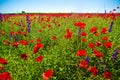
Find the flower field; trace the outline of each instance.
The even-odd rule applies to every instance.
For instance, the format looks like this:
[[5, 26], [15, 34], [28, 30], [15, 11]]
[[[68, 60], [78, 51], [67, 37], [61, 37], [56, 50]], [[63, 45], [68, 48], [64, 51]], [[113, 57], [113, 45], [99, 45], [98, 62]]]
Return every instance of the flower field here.
[[106, 14], [74, 14], [70, 13], [72, 14], [0, 14], [0, 80], [120, 80], [120, 75], [119, 77], [120, 71], [120, 14], [112, 14], [114, 13]]

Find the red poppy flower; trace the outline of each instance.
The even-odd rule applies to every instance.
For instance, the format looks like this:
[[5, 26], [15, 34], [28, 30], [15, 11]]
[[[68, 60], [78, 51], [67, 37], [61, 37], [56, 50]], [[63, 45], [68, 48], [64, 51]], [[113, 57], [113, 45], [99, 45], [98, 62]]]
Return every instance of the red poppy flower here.
[[56, 40], [58, 38], [56, 36], [52, 36], [52, 40]]
[[96, 36], [99, 36], [98, 32], [97, 32], [93, 34]]
[[95, 76], [96, 76], [98, 71], [95, 66], [92, 66], [88, 68], [89, 73], [90, 72]]
[[3, 67], [0, 66], [0, 70], [3, 70]]
[[0, 58], [0, 64], [4, 64], [5, 65], [8, 63], [6, 59], [4, 58]]
[[107, 28], [105, 27], [101, 29], [101, 33], [104, 34], [106, 34], [107, 30]]
[[49, 16], [46, 20], [46, 22], [49, 22], [50, 21], [50, 17]]
[[14, 24], [17, 24], [17, 22], [14, 22]]
[[27, 36], [26, 32], [22, 32], [22, 34], [26, 37]]
[[67, 27], [66, 32], [69, 33], [70, 31], [69, 27], [68, 29]]
[[33, 43], [35, 41], [33, 39], [29, 41]]
[[51, 25], [48, 25], [48, 28], [52, 28]]
[[89, 42], [88, 47], [93, 49], [95, 45], [93, 44], [95, 43], [90, 43]]
[[70, 32], [67, 32], [67, 34], [65, 34], [64, 38], [70, 39], [72, 36], [72, 32], [68, 31]]
[[83, 36], [87, 36], [86, 32], [83, 32], [79, 35]]
[[112, 75], [111, 72], [104, 72], [103, 74], [104, 78], [109, 79], [113, 76]]
[[60, 27], [60, 26], [59, 22], [57, 26]]
[[33, 52], [35, 54], [38, 52], [39, 48], [38, 47], [34, 47]]
[[84, 43], [87, 41], [86, 38], [82, 38], [81, 41]]
[[39, 49], [44, 47], [44, 44], [37, 43], [39, 44], [36, 44], [33, 50], [34, 54], [38, 52]]
[[5, 35], [5, 31], [4, 30], [0, 30], [0, 36]]
[[53, 70], [46, 70], [42, 75], [43, 79], [45, 80], [49, 80], [50, 76], [51, 78], [53, 74]]
[[41, 62], [43, 60], [43, 56], [39, 56], [36, 58], [36, 62]]
[[28, 54], [20, 54], [20, 57], [25, 60], [28, 60]]
[[28, 41], [24, 40], [20, 40], [20, 43], [23, 45], [27, 45], [28, 43]]
[[111, 48], [112, 47], [112, 43], [108, 41], [109, 42], [105, 42], [104, 45], [106, 48]]
[[81, 60], [79, 66], [81, 68], [87, 68], [88, 66], [88, 62], [85, 60]]
[[40, 30], [39, 28], [38, 32], [42, 32], [41, 28]]
[[104, 36], [102, 39], [102, 40], [106, 40], [107, 41], [108, 40], [108, 36]]
[[14, 47], [18, 47], [19, 43], [20, 42], [13, 42], [12, 45]]
[[38, 43], [42, 42], [41, 41], [41, 39], [39, 38], [35, 41]]
[[96, 42], [96, 46], [102, 46], [102, 42], [98, 41]]
[[91, 28], [90, 31], [91, 33], [95, 34], [97, 31], [97, 27], [95, 26]]
[[43, 19], [45, 18], [41, 18], [41, 21], [45, 20]]
[[17, 34], [22, 35], [22, 31], [18, 30]]
[[96, 50], [94, 50], [94, 53], [96, 57], [101, 58], [103, 57], [103, 54], [100, 52]]
[[44, 44], [39, 43], [34, 46], [37, 48], [43, 48], [44, 46]]
[[10, 45], [10, 42], [6, 40], [3, 40], [3, 43], [7, 45]]
[[74, 26], [78, 26], [79, 27], [82, 29], [84, 29], [86, 25], [85, 23], [81, 22], [76, 22], [75, 21]]
[[12, 78], [9, 72], [4, 72], [0, 73], [0, 80], [12, 80]]
[[76, 54], [76, 56], [81, 56], [79, 57], [86, 56], [87, 55], [85, 50], [78, 50]]
[[27, 32], [29, 28], [27, 26], [26, 30]]
[[11, 34], [9, 35], [15, 35], [15, 32], [13, 31], [9, 33]]

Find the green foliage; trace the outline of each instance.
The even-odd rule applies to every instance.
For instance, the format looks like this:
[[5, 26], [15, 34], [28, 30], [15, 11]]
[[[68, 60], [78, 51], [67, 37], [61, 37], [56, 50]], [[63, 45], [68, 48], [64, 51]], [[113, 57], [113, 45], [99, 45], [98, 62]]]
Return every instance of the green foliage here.
[[[96, 47], [96, 50], [97, 49], [103, 53], [104, 57], [101, 59], [99, 59], [93, 55], [93, 53], [92, 49], [88, 48], [88, 43], [92, 42], [94, 43], [98, 40], [102, 42], [102, 40], [101, 40], [104, 35], [99, 34], [102, 27], [107, 27], [105, 28], [109, 29], [109, 24], [111, 20], [109, 19], [104, 19], [104, 21], [101, 17], [93, 16], [95, 17], [88, 19], [90, 18], [83, 17], [75, 19], [74, 16], [69, 17], [71, 18], [64, 17], [55, 18], [57, 17], [51, 17], [49, 22], [46, 22], [46, 18], [48, 17], [44, 16], [40, 16], [40, 18], [37, 16], [30, 16], [31, 22], [31, 32], [26, 34], [28, 35], [27, 36], [21, 35], [17, 35], [19, 41], [20, 40], [27, 40], [29, 44], [25, 46], [21, 44], [16, 48], [17, 47], [12, 47], [12, 43], [14, 42], [14, 39], [9, 37], [9, 32], [13, 31], [17, 33], [18, 30], [25, 32], [27, 27], [27, 22], [26, 24], [25, 16], [12, 16], [6, 20], [3, 24], [3, 25], [1, 29], [5, 31], [5, 35], [0, 37], [0, 57], [6, 58], [8, 60], [8, 64], [4, 66], [4, 68], [1, 72], [7, 71], [10, 72], [11, 76], [12, 76], [13, 80], [42, 80], [42, 74], [46, 71], [44, 70], [50, 69], [54, 71], [54, 73], [50, 80], [104, 80], [103, 74], [104, 70], [103, 71], [103, 66], [106, 65], [107, 69], [108, 72], [109, 70], [112, 74], [112, 80], [119, 80], [120, 69], [119, 64], [120, 66], [120, 55], [118, 55], [118, 58], [116, 62], [112, 62], [112, 55], [117, 48], [118, 50], [118, 46], [120, 46], [120, 31], [119, 33], [120, 27], [120, 20], [119, 16], [114, 22], [114, 24], [113, 29], [111, 33], [107, 33], [109, 40], [113, 42], [113, 45], [111, 49], [108, 49], [103, 46], [101, 47]], [[89, 66], [96, 66], [98, 70], [98, 73], [96, 77], [92, 76], [92, 75], [87, 69], [83, 69], [78, 66], [80, 61], [81, 60], [86, 58], [84, 57], [76, 57], [76, 51], [81, 49], [85, 49], [87, 52], [87, 54], [90, 58]], [[78, 27], [74, 26], [74, 21], [78, 21], [85, 22], [86, 26], [84, 30], [87, 34], [87, 38], [86, 36], [87, 42], [85, 43], [84, 44], [81, 40], [82, 37], [78, 37]], [[40, 49], [36, 54], [33, 53], [33, 49], [36, 42], [31, 43], [30, 40], [32, 40], [36, 41], [39, 37], [44, 45], [44, 48]], [[89, 32], [90, 28], [94, 26], [97, 26], [99, 35], [98, 37], [95, 36]], [[69, 28], [72, 33], [72, 38], [70, 39], [65, 39], [64, 36], [66, 33], [66, 29]], [[40, 55], [44, 56], [43, 61], [39, 63], [35, 62], [36, 57], [38, 56]], [[28, 55], [28, 60], [25, 60], [20, 58], [20, 54], [24, 54], [22, 53], [27, 53]], [[10, 41], [11, 45], [6, 45], [1, 41], [6, 40]], [[57, 37], [56, 41], [52, 40], [52, 36], [56, 36]], [[20, 23], [21, 25], [22, 26], [15, 25], [14, 22]], [[100, 60], [101, 61], [105, 62], [103, 64], [99, 64]], [[39, 32], [40, 28], [43, 32]], [[51, 28], [48, 27], [48, 25], [51, 25]], [[41, 21], [43, 17], [45, 20]], [[26, 13], [23, 10], [22, 13]], [[12, 20], [11, 21], [11, 22], [8, 21]], [[57, 25], [60, 24], [60, 26]], [[42, 27], [45, 26], [45, 28]]]

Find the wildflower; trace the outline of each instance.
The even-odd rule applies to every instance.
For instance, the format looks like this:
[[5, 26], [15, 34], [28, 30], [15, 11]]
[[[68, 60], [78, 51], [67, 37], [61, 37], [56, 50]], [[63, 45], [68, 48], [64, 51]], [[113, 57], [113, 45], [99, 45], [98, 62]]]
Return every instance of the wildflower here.
[[111, 32], [112, 30], [113, 24], [113, 20], [110, 24], [110, 27], [108, 31]]
[[108, 40], [108, 36], [105, 36], [101, 39], [107, 41]]
[[86, 23], [80, 22], [76, 22], [75, 21], [74, 26], [77, 26], [81, 28], [82, 29], [84, 29], [86, 25]]
[[58, 38], [56, 36], [52, 36], [52, 40], [56, 40]]
[[34, 54], [38, 52], [39, 49], [44, 47], [44, 44], [37, 43], [39, 44], [36, 44], [33, 50]]
[[8, 63], [6, 59], [4, 58], [0, 58], [0, 64], [4, 64], [5, 65]]
[[39, 48], [38, 47], [34, 47], [33, 52], [35, 54], [38, 52]]
[[48, 28], [52, 28], [51, 25], [48, 25]]
[[12, 45], [14, 47], [18, 47], [19, 43], [20, 42], [13, 42]]
[[15, 32], [13, 31], [9, 33], [11, 34], [10, 35], [14, 36], [15, 34]]
[[28, 32], [30, 32], [31, 23], [28, 15], [27, 14], [26, 19], [28, 25], [27, 26]]
[[13, 30], [12, 32], [8, 33], [10, 34], [10, 38], [14, 37], [16, 34]]
[[86, 56], [87, 55], [85, 50], [78, 50], [76, 54], [76, 56], [81, 56], [79, 57]]
[[88, 68], [89, 73], [90, 72], [95, 76], [96, 76], [98, 71], [96, 67], [94, 66], [92, 66]]
[[3, 40], [3, 43], [7, 45], [10, 45], [10, 42], [6, 40]]
[[46, 20], [46, 22], [49, 22], [50, 21], [50, 17], [49, 16]]
[[83, 36], [87, 36], [86, 32], [83, 32], [79, 35]]
[[15, 41], [19, 40], [18, 39], [17, 35], [15, 35], [14, 38]]
[[81, 60], [79, 64], [79, 67], [82, 68], [87, 68], [88, 66], [88, 62], [85, 60]]
[[28, 54], [20, 54], [20, 57], [25, 60], [28, 60]]
[[29, 41], [32, 43], [35, 41], [33, 39]]
[[26, 37], [27, 36], [26, 32], [22, 32], [22, 34]]
[[39, 38], [35, 41], [38, 43], [42, 42], [41, 41], [41, 39]]
[[24, 40], [20, 40], [20, 43], [23, 45], [27, 45], [28, 43], [28, 41]]
[[39, 56], [36, 58], [36, 62], [41, 62], [43, 60], [43, 56]]
[[113, 76], [112, 75], [111, 72], [107, 72], [107, 71], [103, 73], [104, 78], [109, 79]]
[[90, 58], [87, 56], [85, 60], [88, 62], [89, 62]]
[[17, 34], [22, 35], [22, 31], [18, 30]]
[[94, 55], [99, 58], [102, 58], [103, 56], [104, 55], [100, 52], [96, 50], [94, 50]]
[[107, 28], [105, 27], [101, 29], [101, 34], [106, 34], [107, 30]]
[[0, 80], [12, 80], [12, 78], [9, 72], [4, 72], [0, 73]]
[[64, 38], [70, 39], [72, 36], [72, 32], [70, 30], [66, 30], [66, 35], [65, 33]]
[[93, 49], [95, 45], [93, 44], [95, 43], [90, 43], [89, 42], [88, 47]]
[[46, 26], [42, 26], [43, 29], [47, 27]]
[[113, 55], [112, 56], [113, 60], [115, 61], [117, 58], [118, 52], [119, 54], [119, 50], [115, 50]]
[[94, 34], [95, 36], [99, 36], [98, 32], [95, 32]]
[[3, 67], [0, 66], [0, 70], [3, 70]]
[[38, 32], [42, 32], [42, 29], [39, 29]]
[[107, 42], [105, 42], [104, 45], [106, 48], [111, 48], [112, 47], [112, 43], [109, 41]]
[[96, 42], [96, 46], [101, 46], [102, 44], [102, 42], [98, 41]]
[[1, 36], [6, 34], [4, 30], [0, 30], [0, 34]]
[[97, 27], [95, 26], [91, 28], [90, 31], [91, 33], [95, 34], [97, 31]]
[[42, 76], [44, 80], [49, 80], [49, 78], [51, 78], [53, 74], [53, 70], [46, 70], [42, 75]]
[[69, 33], [70, 31], [69, 27], [68, 29], [67, 27], [66, 32]]
[[84, 43], [87, 41], [86, 38], [82, 38], [81, 41]]

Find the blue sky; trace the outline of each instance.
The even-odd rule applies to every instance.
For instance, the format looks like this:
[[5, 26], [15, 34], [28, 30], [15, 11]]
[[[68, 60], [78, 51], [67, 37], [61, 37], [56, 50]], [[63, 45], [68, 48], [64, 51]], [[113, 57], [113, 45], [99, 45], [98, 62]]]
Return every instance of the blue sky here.
[[[102, 12], [104, 13], [105, 8], [108, 12], [109, 11], [117, 7], [118, 5], [120, 8], [120, 0], [0, 0], [0, 13], [15, 13], [23, 11], [30, 12], [73, 12], [84, 13], [88, 12], [92, 13], [93, 12], [97, 12], [101, 13]], [[120, 13], [120, 10], [119, 11]]]

